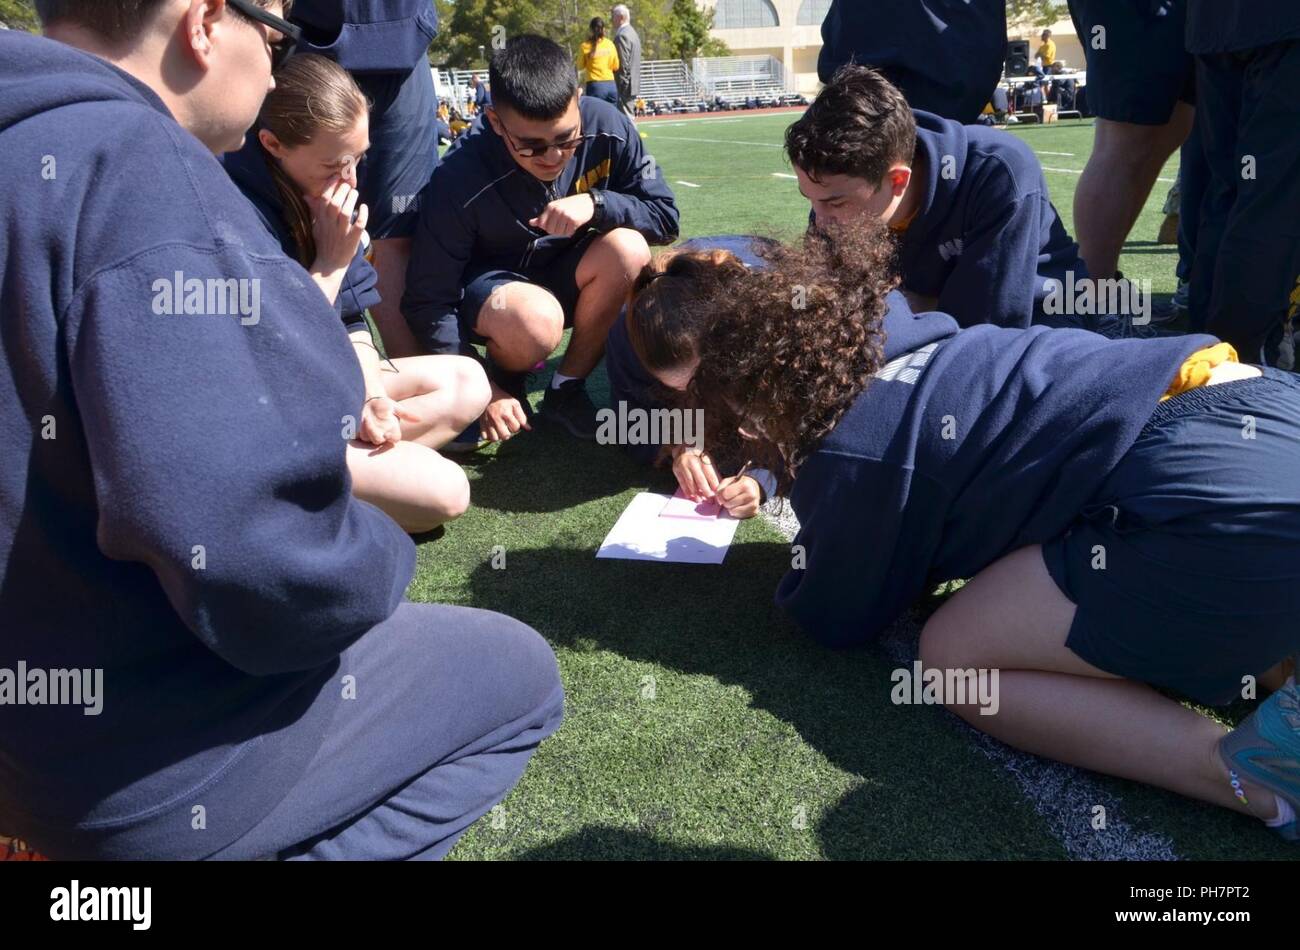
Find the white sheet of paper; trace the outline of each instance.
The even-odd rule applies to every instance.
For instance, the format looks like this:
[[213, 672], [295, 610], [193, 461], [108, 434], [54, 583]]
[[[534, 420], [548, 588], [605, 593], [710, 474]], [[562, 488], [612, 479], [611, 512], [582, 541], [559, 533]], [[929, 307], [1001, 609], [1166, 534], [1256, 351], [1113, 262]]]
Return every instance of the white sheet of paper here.
[[714, 518], [686, 518], [660, 517], [671, 496], [647, 492], [634, 497], [605, 539], [595, 557], [605, 559], [650, 560], [679, 563], [722, 564], [740, 521], [727, 515]]

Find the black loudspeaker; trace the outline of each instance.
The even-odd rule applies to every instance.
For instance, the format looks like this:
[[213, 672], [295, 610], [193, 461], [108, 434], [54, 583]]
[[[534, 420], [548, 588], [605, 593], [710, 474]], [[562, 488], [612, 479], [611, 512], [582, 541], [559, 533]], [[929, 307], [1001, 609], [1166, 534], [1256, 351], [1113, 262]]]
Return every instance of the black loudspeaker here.
[[1024, 76], [1029, 74], [1029, 55], [1030, 45], [1028, 40], [1013, 40], [1008, 42], [1005, 63], [1005, 75], [1010, 77], [1015, 76]]

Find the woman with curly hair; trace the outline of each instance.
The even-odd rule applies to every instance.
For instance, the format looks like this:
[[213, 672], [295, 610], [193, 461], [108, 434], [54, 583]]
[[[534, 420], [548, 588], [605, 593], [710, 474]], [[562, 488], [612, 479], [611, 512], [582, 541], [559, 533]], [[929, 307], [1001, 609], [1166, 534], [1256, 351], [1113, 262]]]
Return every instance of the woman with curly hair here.
[[[1208, 336], [1113, 341], [1082, 330], [978, 326], [963, 330], [943, 312], [913, 313], [895, 288], [890, 245], [881, 232], [860, 230], [773, 251], [767, 270], [735, 268], [721, 262], [696, 280], [684, 342], [668, 349], [656, 324], [642, 324], [632, 338], [646, 367], [704, 413], [707, 444], [717, 453], [740, 453], [776, 471], [800, 521], [795, 565], [778, 587], [777, 602], [822, 643], [839, 647], [868, 643], [939, 580], [973, 578], [927, 621], [919, 645], [925, 671], [999, 671], [996, 715], [960, 691], [942, 700], [971, 724], [1019, 748], [1106, 773], [1143, 781], [1256, 816], [1294, 841], [1300, 800], [1300, 695], [1285, 669], [1300, 639], [1300, 376], [1238, 363], [1232, 348]], [[1171, 688], [1204, 703], [1230, 703], [1259, 680], [1280, 687], [1234, 732], [1151, 688]]]

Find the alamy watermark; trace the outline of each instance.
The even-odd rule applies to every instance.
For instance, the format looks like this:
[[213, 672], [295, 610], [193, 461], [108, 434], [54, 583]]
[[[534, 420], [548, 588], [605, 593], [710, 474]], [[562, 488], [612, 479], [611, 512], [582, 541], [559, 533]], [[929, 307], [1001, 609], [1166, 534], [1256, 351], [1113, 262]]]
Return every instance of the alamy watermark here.
[[1135, 281], [1121, 278], [1076, 278], [1074, 271], [1066, 271], [1064, 281], [1051, 277], [1044, 281], [1046, 296], [1043, 301], [1043, 311], [1049, 315], [1066, 315], [1095, 316], [1099, 315], [1128, 316], [1132, 325], [1141, 326], [1149, 324], [1152, 318], [1152, 289], [1150, 280]]
[[55, 669], [29, 668], [25, 661], [19, 660], [15, 669], [0, 667], [0, 705], [83, 705], [83, 715], [100, 715], [103, 707], [103, 669]]
[[243, 327], [257, 325], [260, 321], [261, 278], [187, 278], [183, 272], [177, 270], [172, 277], [159, 278], [152, 283], [151, 288], [154, 294], [152, 308], [154, 315], [238, 316]]
[[995, 715], [1000, 707], [999, 694], [999, 669], [963, 669], [923, 668], [921, 660], [913, 661], [911, 669], [900, 667], [891, 672], [891, 701], [896, 705], [974, 705], [979, 707], [980, 715]]
[[598, 426], [596, 440], [599, 445], [685, 445], [702, 451], [704, 436], [703, 410], [629, 407], [626, 401], [619, 401], [616, 408], [602, 408], [597, 413]]

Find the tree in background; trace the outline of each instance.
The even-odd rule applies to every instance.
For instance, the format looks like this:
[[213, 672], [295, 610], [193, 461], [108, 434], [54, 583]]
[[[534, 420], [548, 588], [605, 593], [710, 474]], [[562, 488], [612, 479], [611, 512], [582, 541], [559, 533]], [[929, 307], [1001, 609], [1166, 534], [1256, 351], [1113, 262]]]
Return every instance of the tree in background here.
[[39, 32], [39, 21], [33, 5], [29, 0], [0, 0], [0, 21], [12, 29], [23, 29], [32, 32]]
[[671, 57], [687, 62], [698, 56], [717, 56], [726, 55], [730, 52], [726, 44], [710, 36], [714, 15], [712, 10], [704, 11], [697, 6], [695, 0], [673, 0], [666, 26], [667, 40], [667, 51]]
[[1007, 12], [1008, 24], [1034, 27], [1049, 26], [1068, 15], [1068, 9], [1064, 0], [1007, 0]]
[[[436, 0], [441, 28], [430, 50], [431, 63], [458, 68], [483, 67], [494, 49], [494, 39], [497, 43], [523, 32], [537, 33], [555, 40], [576, 56], [580, 43], [587, 37], [589, 21], [598, 15], [608, 23], [613, 0]], [[646, 60], [672, 58], [688, 60], [699, 55], [727, 55], [726, 45], [709, 37], [713, 13], [699, 10], [692, 0], [637, 0], [632, 4], [633, 24], [642, 40], [643, 55]]]

